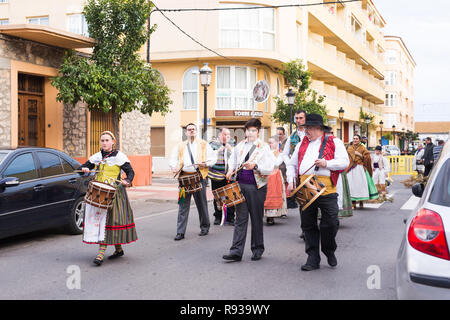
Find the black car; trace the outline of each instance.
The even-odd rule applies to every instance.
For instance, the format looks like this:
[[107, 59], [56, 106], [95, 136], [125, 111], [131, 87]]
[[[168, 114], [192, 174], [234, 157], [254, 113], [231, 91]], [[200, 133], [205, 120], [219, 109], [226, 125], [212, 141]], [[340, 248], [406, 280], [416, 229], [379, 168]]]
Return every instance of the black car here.
[[88, 187], [89, 181], [92, 177], [79, 174], [73, 171], [80, 166], [79, 162], [62, 152], [54, 149], [46, 148], [25, 147], [14, 149], [0, 149], [0, 239], [37, 230], [63, 226], [69, 234], [80, 234], [83, 230], [84, 204], [83, 199]]

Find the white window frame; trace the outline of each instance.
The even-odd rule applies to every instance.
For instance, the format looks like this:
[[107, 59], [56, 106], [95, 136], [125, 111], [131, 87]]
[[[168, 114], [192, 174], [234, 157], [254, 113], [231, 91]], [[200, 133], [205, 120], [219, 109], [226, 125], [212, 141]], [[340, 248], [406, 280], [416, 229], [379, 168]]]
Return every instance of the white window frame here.
[[392, 107], [396, 107], [397, 105], [397, 93], [393, 92], [386, 92], [385, 102], [385, 106]]
[[[184, 78], [187, 73], [191, 73], [191, 74], [196, 71], [198, 72], [199, 68], [195, 66], [191, 67], [183, 73], [182, 82], [182, 110], [197, 110], [199, 106], [200, 96], [199, 97], [200, 89], [199, 90], [200, 86], [199, 74], [194, 74], [197, 78], [197, 89], [184, 89]], [[196, 93], [197, 99], [197, 104], [194, 108], [194, 106], [185, 106], [184, 101], [184, 93]]]
[[[391, 64], [389, 65], [396, 64], [397, 64], [399, 60], [399, 53], [397, 50], [389, 49], [385, 51], [385, 60], [384, 58], [385, 64]], [[389, 53], [395, 53], [395, 57], [392, 55]]]
[[[89, 37], [88, 28], [88, 26], [85, 17], [82, 13], [69, 13], [71, 14], [67, 14], [67, 31]], [[76, 21], [81, 25], [79, 25], [81, 32], [76, 32], [72, 29], [71, 28], [71, 24], [70, 22], [71, 18], [74, 18], [77, 17], [79, 18], [79, 21]]]
[[[219, 13], [219, 44], [220, 48], [240, 48], [253, 49], [274, 51], [276, 46], [276, 12], [274, 8], [271, 9], [251, 9], [252, 11], [255, 10], [258, 14], [258, 28], [250, 28], [244, 29], [239, 27], [239, 21], [240, 17], [239, 14], [243, 14], [244, 10], [236, 10], [236, 13], [238, 21], [238, 25], [231, 27], [222, 27], [222, 18]], [[243, 32], [259, 32], [259, 44], [257, 48], [249, 48], [243, 40]], [[234, 47], [223, 43], [222, 31], [233, 31], [238, 33], [238, 45]], [[263, 10], [272, 10], [273, 16], [273, 31], [265, 28], [263, 16]], [[264, 48], [264, 34], [269, 34], [273, 35], [273, 47], [269, 49]], [[220, 4], [220, 8], [224, 8], [231, 7], [235, 8], [242, 7], [252, 7], [255, 5], [248, 4], [224, 3]]]
[[[258, 76], [256, 68], [249, 67], [245, 66], [223, 65], [216, 65], [215, 76], [216, 91], [215, 110], [251, 110], [254, 106], [256, 109], [256, 105], [253, 99], [253, 90], [254, 84], [251, 83], [251, 70], [255, 71], [255, 81], [258, 82], [257, 76]], [[230, 68], [230, 88], [225, 89], [217, 87], [218, 83], [218, 78], [217, 80], [218, 72], [218, 68]], [[235, 72], [236, 68], [246, 68], [247, 85], [247, 89], [236, 89]], [[230, 105], [223, 107], [218, 107], [217, 98], [230, 98]], [[236, 106], [236, 98], [244, 98], [245, 94], [247, 101], [247, 106]]]
[[[27, 17], [27, 23], [30, 24], [40, 25], [49, 26], [50, 22], [49, 20], [49, 16], [48, 15], [46, 16], [31, 17]], [[45, 24], [42, 23], [42, 19], [47, 19], [48, 22]], [[32, 20], [35, 20], [36, 18], [38, 21], [38, 23], [34, 23], [30, 21]]]
[[0, 25], [8, 25], [9, 23], [9, 19], [7, 18], [3, 19], [0, 19]]
[[385, 85], [395, 86], [396, 85], [398, 80], [397, 77], [397, 71], [388, 71], [386, 72]]

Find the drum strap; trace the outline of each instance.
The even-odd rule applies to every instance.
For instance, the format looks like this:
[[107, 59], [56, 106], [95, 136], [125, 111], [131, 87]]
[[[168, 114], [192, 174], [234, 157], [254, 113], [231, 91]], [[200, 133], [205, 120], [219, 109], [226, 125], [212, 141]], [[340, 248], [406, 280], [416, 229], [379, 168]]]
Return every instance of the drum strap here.
[[[323, 142], [320, 149], [318, 159], [321, 159], [323, 156], [324, 150], [328, 140], [329, 136], [327, 135], [325, 135]], [[315, 168], [315, 171], [318, 171], [319, 169], [319, 168], [317, 165]]]
[[[187, 146], [188, 150], [192, 165], [194, 165], [195, 164], [191, 150], [189, 141], [187, 144]], [[202, 174], [201, 174], [199, 169], [197, 165], [196, 170], [200, 175], [202, 181], [203, 179], [203, 178]]]

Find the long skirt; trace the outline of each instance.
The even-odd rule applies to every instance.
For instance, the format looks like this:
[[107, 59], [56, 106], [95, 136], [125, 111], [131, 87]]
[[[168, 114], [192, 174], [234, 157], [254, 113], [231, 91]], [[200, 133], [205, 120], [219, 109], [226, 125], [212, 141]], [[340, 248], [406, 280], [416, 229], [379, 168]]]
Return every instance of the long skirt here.
[[267, 191], [266, 199], [264, 205], [264, 217], [277, 217], [286, 216], [287, 214], [286, 189], [280, 169], [276, 169], [268, 178]]
[[[122, 185], [118, 185], [112, 209], [108, 210], [106, 218], [105, 235], [104, 239], [94, 242], [83, 241], [84, 243], [95, 244], [110, 245], [127, 244], [137, 240], [137, 236], [132, 209], [125, 189]], [[87, 222], [85, 218], [85, 223]]]
[[350, 195], [350, 189], [346, 173], [342, 172], [340, 175], [337, 183], [338, 199], [339, 212], [338, 217], [340, 218], [345, 217], [349, 217], [353, 215], [352, 203]]
[[354, 201], [360, 201], [376, 199], [378, 198], [378, 193], [374, 183], [370, 175], [363, 165], [358, 165], [347, 173], [348, 183], [349, 183], [351, 200]]

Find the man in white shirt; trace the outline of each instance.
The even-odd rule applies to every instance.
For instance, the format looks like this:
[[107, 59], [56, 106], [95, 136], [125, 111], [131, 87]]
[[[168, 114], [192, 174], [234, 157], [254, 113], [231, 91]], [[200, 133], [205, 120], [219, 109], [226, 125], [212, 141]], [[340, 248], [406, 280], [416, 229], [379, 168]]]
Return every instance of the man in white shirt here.
[[[303, 110], [299, 110], [295, 112], [294, 118], [296, 125], [296, 130], [288, 138], [285, 144], [282, 154], [286, 164], [286, 166], [295, 149], [298, 143], [302, 141], [305, 135], [305, 130], [303, 125], [304, 125], [306, 117], [306, 112]], [[295, 202], [295, 197], [290, 197], [289, 198], [287, 194], [287, 208], [297, 208], [298, 206], [296, 200]], [[303, 238], [303, 234], [299, 237]]]
[[179, 173], [180, 176], [198, 173], [201, 175], [201, 183], [202, 187], [199, 191], [192, 193], [186, 193], [184, 201], [179, 203], [179, 207], [177, 225], [177, 234], [174, 240], [178, 241], [184, 238], [187, 225], [191, 199], [193, 194], [198, 211], [201, 231], [199, 235], [204, 236], [208, 234], [210, 225], [207, 203], [206, 192], [208, 166], [212, 166], [216, 163], [217, 157], [216, 153], [207, 142], [201, 139], [196, 139], [197, 129], [195, 125], [191, 123], [186, 126], [187, 140], [177, 145], [173, 150], [169, 161], [169, 165], [173, 173]]
[[[339, 173], [350, 165], [348, 155], [344, 145], [341, 140], [325, 134], [327, 127], [323, 125], [323, 117], [317, 114], [307, 114], [305, 125], [305, 136], [301, 143], [297, 144], [296, 148], [287, 166], [288, 188], [288, 194], [295, 190], [298, 176], [301, 183], [311, 175], [315, 174], [321, 184], [326, 187], [326, 191], [320, 196], [308, 207], [300, 212], [301, 218], [301, 225], [305, 238], [305, 250], [308, 256], [306, 264], [302, 265], [301, 270], [306, 271], [314, 270], [320, 267], [320, 246], [323, 253], [327, 256], [328, 264], [333, 267], [337, 265], [337, 260], [334, 253], [337, 247], [335, 239], [339, 224], [338, 217], [339, 209], [338, 205], [337, 184]], [[322, 215], [320, 225], [317, 225], [317, 217], [319, 207]]]

